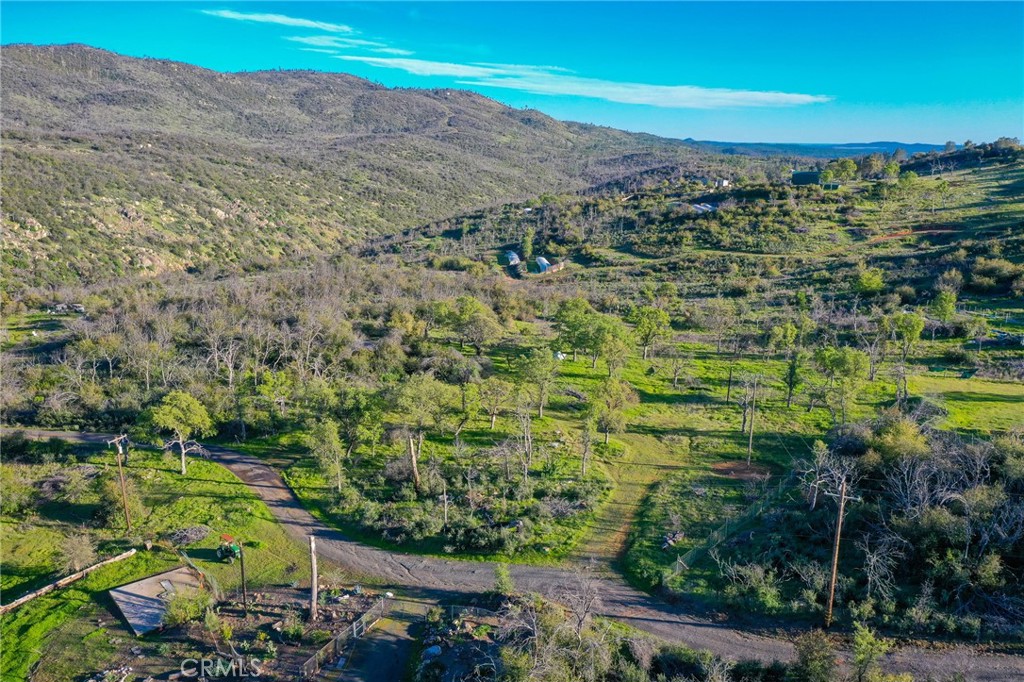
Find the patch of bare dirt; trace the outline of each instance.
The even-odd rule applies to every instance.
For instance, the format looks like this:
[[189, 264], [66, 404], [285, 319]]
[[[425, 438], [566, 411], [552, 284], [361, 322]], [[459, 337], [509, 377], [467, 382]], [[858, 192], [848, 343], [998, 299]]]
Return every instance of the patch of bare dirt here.
[[768, 468], [761, 465], [739, 461], [740, 462], [720, 462], [712, 466], [715, 473], [724, 477], [747, 481], [760, 479], [770, 475]]

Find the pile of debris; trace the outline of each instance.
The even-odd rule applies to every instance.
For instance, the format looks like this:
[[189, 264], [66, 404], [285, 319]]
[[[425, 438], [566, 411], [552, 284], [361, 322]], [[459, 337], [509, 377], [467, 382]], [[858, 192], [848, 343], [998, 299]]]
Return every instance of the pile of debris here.
[[178, 546], [183, 546], [190, 545], [206, 538], [212, 531], [207, 525], [199, 525], [191, 527], [179, 529], [169, 534], [168, 538], [173, 545]]
[[559, 519], [568, 518], [586, 509], [586, 502], [578, 500], [574, 501], [561, 497], [549, 495], [541, 500], [541, 507], [554, 518]]
[[663, 543], [661, 549], [666, 550], [685, 538], [685, 534], [681, 531], [674, 531], [674, 532], [667, 534], [663, 538]]
[[100, 472], [96, 466], [89, 464], [83, 464], [59, 471], [53, 475], [39, 482], [38, 486], [41, 497], [45, 500], [53, 500], [58, 498], [64, 491], [74, 475], [80, 475], [84, 481], [90, 481], [98, 476]]
[[415, 679], [420, 680], [430, 679], [451, 682], [455, 680], [496, 678], [494, 666], [489, 661], [497, 660], [499, 652], [495, 634], [499, 625], [495, 614], [488, 616], [483, 610], [477, 615], [472, 615], [473, 608], [468, 608], [458, 615], [444, 613], [439, 608], [428, 615], [422, 649]]
[[87, 679], [86, 682], [124, 682], [129, 679], [134, 679], [132, 672], [132, 668], [127, 666], [106, 670]]

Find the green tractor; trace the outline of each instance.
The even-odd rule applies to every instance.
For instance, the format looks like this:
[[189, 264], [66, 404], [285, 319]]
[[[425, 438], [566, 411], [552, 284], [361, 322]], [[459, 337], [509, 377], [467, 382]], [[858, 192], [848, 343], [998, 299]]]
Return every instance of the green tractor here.
[[241, 546], [231, 535], [223, 534], [220, 536], [221, 542], [217, 550], [217, 558], [232, 564], [236, 559], [241, 557]]

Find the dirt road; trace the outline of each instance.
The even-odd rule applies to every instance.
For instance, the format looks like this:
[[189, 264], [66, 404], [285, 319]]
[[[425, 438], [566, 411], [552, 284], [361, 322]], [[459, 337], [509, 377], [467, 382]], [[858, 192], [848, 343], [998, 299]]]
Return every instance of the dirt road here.
[[[355, 575], [368, 577], [398, 592], [450, 603], [465, 603], [494, 585], [494, 564], [401, 554], [370, 547], [346, 538], [341, 532], [325, 526], [304, 509], [276, 471], [257, 458], [223, 447], [209, 446], [211, 457], [228, 468], [265, 502], [288, 533], [304, 545], [309, 534], [316, 535], [319, 554]], [[601, 570], [602, 614], [668, 640], [683, 643], [693, 648], [706, 649], [728, 659], [790, 660], [794, 652], [792, 644], [782, 639], [750, 634], [729, 623], [712, 622], [636, 589], [608, 571]], [[977, 653], [964, 646], [935, 650], [907, 647], [887, 656], [886, 667], [892, 671], [911, 672], [922, 679], [929, 674], [943, 679], [958, 672], [977, 682], [1005, 682], [1024, 679], [1024, 656]], [[515, 565], [510, 568], [517, 587], [555, 599], [574, 576], [571, 568]], [[54, 432], [24, 429], [29, 437], [57, 437], [100, 444], [110, 437], [96, 434]]]

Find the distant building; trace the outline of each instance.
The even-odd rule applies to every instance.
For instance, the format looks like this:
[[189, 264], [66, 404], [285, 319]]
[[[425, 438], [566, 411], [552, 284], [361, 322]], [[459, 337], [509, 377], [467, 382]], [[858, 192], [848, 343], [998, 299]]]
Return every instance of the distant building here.
[[842, 184], [838, 182], [829, 182], [822, 185], [825, 190], [839, 190], [842, 186]]
[[722, 188], [728, 188], [731, 184], [729, 180], [725, 179], [720, 179], [715, 181], [715, 187]]
[[513, 251], [506, 251], [505, 256], [508, 261], [508, 265], [511, 266], [519, 265], [521, 261], [517, 253]]
[[566, 263], [564, 261], [553, 264], [543, 257], [538, 257], [536, 260], [540, 274], [556, 272], [564, 268]]
[[704, 203], [690, 205], [694, 211], [701, 214], [712, 212], [716, 209], [716, 206], [710, 204]]
[[820, 184], [821, 178], [821, 173], [817, 171], [793, 171], [791, 181], [794, 186], [814, 185]]

